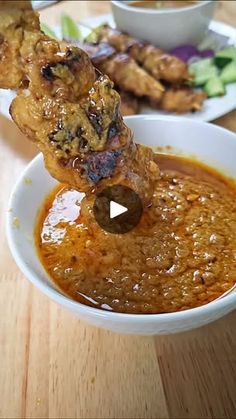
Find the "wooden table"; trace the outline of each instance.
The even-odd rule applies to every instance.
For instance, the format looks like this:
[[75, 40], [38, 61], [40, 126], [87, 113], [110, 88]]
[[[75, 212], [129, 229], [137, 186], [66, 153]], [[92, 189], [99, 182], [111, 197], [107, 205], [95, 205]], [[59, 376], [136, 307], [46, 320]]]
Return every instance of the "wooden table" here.
[[[139, 337], [118, 335], [91, 327], [79, 321], [70, 314], [51, 302], [27, 281], [16, 266], [9, 252], [4, 234], [4, 220], [9, 194], [21, 171], [37, 152], [32, 144], [28, 142], [12, 123], [0, 116], [0, 148], [1, 166], [0, 225], [1, 229], [0, 256], [0, 410], [0, 418], [213, 418], [236, 418], [236, 312], [206, 327], [188, 333], [167, 337]], [[42, 12], [42, 19], [46, 22], [52, 24], [56, 23], [62, 11], [70, 12], [80, 20], [87, 16], [109, 12], [109, 2], [91, 1], [66, 1]], [[217, 12], [217, 18], [236, 25], [236, 1], [222, 1]], [[236, 132], [236, 110], [215, 122]]]

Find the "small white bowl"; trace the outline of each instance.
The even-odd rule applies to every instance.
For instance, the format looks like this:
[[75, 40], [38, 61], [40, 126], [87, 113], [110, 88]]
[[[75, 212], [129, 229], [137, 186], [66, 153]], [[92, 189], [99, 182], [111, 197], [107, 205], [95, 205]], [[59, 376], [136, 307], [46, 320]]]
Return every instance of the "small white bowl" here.
[[[99, 310], [76, 302], [65, 296], [55, 287], [40, 263], [34, 244], [34, 228], [38, 211], [48, 193], [57, 183], [48, 173], [44, 167], [42, 154], [39, 154], [27, 167], [18, 181], [11, 196], [7, 216], [7, 238], [13, 256], [20, 269], [28, 279], [53, 300], [70, 310], [81, 319], [99, 327], [122, 333], [146, 335], [169, 334], [193, 329], [206, 324], [221, 317], [236, 308], [236, 292], [233, 291], [224, 297], [201, 307], [171, 314], [139, 315], [125, 314]], [[236, 178], [236, 167], [235, 163], [236, 147], [236, 135], [222, 128], [213, 125], [177, 117], [136, 116], [126, 118], [126, 122], [134, 132], [137, 141], [152, 146], [173, 146], [172, 152], [189, 156], [196, 156], [199, 160], [219, 169], [228, 175]]]
[[216, 6], [217, 0], [203, 0], [191, 6], [183, 8], [167, 9], [160, 9], [154, 10], [146, 8], [138, 8], [130, 6], [131, 1], [112, 1], [112, 10], [115, 22], [118, 29], [128, 33], [134, 37], [147, 41], [165, 50], [169, 50], [177, 46], [188, 44], [196, 45], [199, 44], [206, 34]]

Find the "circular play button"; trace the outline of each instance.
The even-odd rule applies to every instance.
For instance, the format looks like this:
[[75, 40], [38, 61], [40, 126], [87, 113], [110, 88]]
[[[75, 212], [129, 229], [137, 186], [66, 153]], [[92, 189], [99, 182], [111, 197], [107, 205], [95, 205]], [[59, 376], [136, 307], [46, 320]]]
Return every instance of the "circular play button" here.
[[128, 232], [136, 226], [140, 220], [143, 208], [141, 199], [133, 190], [126, 186], [120, 185], [114, 185], [106, 188], [99, 193], [96, 198], [93, 209], [95, 218], [101, 228], [110, 233], [117, 234], [123, 234]]

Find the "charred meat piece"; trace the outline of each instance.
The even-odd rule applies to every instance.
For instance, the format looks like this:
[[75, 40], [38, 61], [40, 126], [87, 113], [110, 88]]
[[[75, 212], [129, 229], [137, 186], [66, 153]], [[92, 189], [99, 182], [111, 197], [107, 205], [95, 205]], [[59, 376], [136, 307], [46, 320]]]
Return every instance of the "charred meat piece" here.
[[[159, 173], [152, 151], [147, 147], [135, 145], [130, 131], [123, 122], [120, 111], [120, 98], [108, 77], [97, 73], [88, 56], [82, 49], [61, 44], [42, 33], [39, 28], [38, 15], [29, 8], [30, 2], [26, 2], [26, 8], [22, 10], [20, 2], [14, 2], [15, 9], [10, 2], [0, 2], [0, 40], [4, 48], [0, 49], [0, 87], [17, 89], [17, 96], [12, 103], [10, 111], [14, 120], [21, 130], [33, 141], [43, 153], [47, 169], [58, 180], [69, 184], [83, 192], [93, 192], [104, 186], [122, 182], [137, 191], [146, 203], [151, 199], [154, 185]], [[15, 71], [4, 72], [5, 67]]]
[[[90, 190], [97, 182], [92, 179], [99, 179], [92, 173], [93, 167], [90, 163], [92, 153], [97, 152], [103, 153], [108, 150], [121, 151], [120, 158], [124, 158], [125, 150], [129, 147], [131, 140], [131, 134], [123, 122], [119, 111], [120, 99], [118, 93], [113, 90], [111, 81], [106, 76], [100, 76], [96, 81], [86, 96], [82, 97], [78, 103], [71, 102], [60, 99], [54, 99], [50, 96], [37, 97], [29, 91], [21, 91], [11, 104], [11, 115], [22, 131], [36, 143], [44, 155], [46, 165], [52, 175], [59, 180], [70, 184], [85, 192]], [[119, 171], [119, 162], [116, 154], [115, 164], [113, 168]], [[109, 176], [115, 173], [110, 172]]]
[[[58, 42], [46, 37], [40, 30], [38, 15], [30, 9], [30, 2], [24, 1], [7, 2], [0, 2], [0, 83], [2, 88], [9, 88], [16, 89], [22, 87], [22, 84], [27, 78], [31, 85], [31, 90], [36, 86], [35, 94], [39, 97], [49, 93], [54, 97], [58, 97], [70, 98], [71, 101], [76, 100], [82, 95], [88, 92], [95, 80], [95, 71], [86, 53], [74, 47], [63, 49]], [[26, 10], [22, 8], [26, 6]]]
[[[68, 99], [75, 102], [83, 95], [87, 93], [92, 86], [95, 80], [95, 72], [93, 67], [92, 67], [87, 54], [75, 47], [69, 47], [63, 54], [59, 53], [58, 57], [54, 55], [49, 63], [48, 60], [47, 53], [47, 49], [45, 59], [42, 55], [41, 78], [43, 81], [42, 86], [46, 91], [50, 90], [52, 95], [62, 98]], [[86, 67], [86, 73], [84, 70]]]

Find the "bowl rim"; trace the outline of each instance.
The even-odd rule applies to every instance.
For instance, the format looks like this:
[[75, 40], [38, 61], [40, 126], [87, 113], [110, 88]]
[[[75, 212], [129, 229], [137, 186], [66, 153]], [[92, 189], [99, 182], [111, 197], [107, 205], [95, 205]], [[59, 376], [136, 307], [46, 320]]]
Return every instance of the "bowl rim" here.
[[111, 3], [118, 8], [122, 9], [122, 10], [140, 14], [151, 15], [157, 15], [170, 14], [181, 13], [191, 11], [200, 8], [209, 4], [212, 3], [216, 2], [218, 0], [198, 0], [198, 3], [191, 6], [182, 7], [178, 8], [166, 9], [157, 9], [157, 10], [141, 8], [136, 8], [131, 6], [125, 2], [124, 2], [120, 0], [112, 0]]
[[[31, 269], [21, 257], [18, 251], [18, 246], [14, 239], [14, 228], [12, 222], [12, 211], [8, 211], [14, 209], [14, 201], [18, 190], [22, 185], [23, 180], [34, 167], [37, 163], [42, 164], [44, 169], [42, 153], [38, 153], [33, 159], [25, 168], [18, 179], [11, 193], [6, 212], [6, 235], [10, 251], [17, 265], [26, 278], [46, 295], [54, 301], [71, 310], [79, 314], [84, 314], [88, 317], [93, 317], [104, 319], [108, 317], [112, 321], [125, 321], [132, 324], [137, 322], [145, 324], [152, 322], [158, 324], [166, 321], [170, 322], [181, 321], [191, 318], [209, 314], [234, 303], [236, 308], [236, 289], [230, 293], [211, 302], [198, 307], [181, 311], [168, 313], [150, 314], [135, 314], [115, 312], [88, 306], [79, 302], [73, 300], [60, 292], [60, 290], [44, 282], [41, 277], [36, 274], [33, 268]], [[124, 120], [145, 120], [166, 121], [166, 122], [175, 121], [181, 123], [186, 122], [204, 126], [211, 129], [220, 131], [225, 134], [235, 137], [235, 134], [223, 127], [218, 126], [205, 122], [192, 120], [187, 118], [175, 116], [136, 115], [127, 117]], [[40, 263], [45, 273], [46, 278], [50, 280], [49, 276], [42, 265], [37, 253], [35, 244], [34, 249], [36, 256]]]

